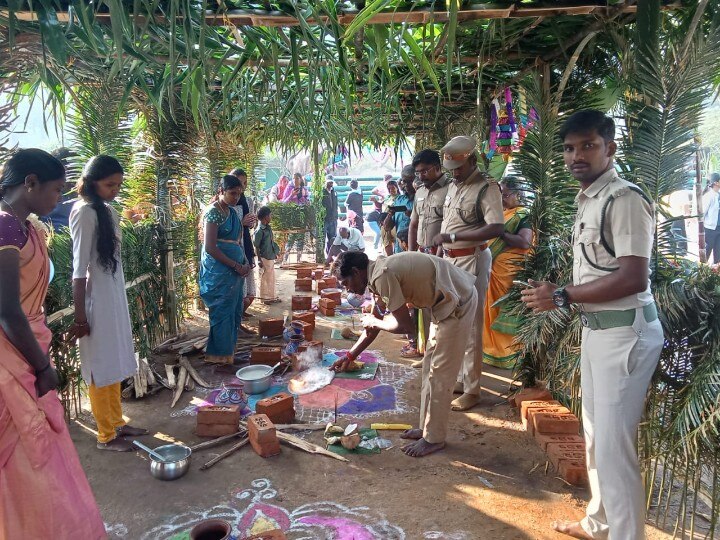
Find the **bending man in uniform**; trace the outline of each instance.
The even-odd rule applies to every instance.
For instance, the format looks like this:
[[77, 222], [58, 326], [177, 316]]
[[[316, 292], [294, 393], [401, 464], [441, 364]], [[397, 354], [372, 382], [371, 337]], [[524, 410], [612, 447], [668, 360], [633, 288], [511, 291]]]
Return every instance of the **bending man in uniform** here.
[[410, 333], [413, 325], [406, 304], [430, 310], [435, 338], [428, 348], [424, 356], [419, 428], [406, 431], [401, 437], [416, 440], [402, 448], [403, 452], [412, 457], [421, 457], [441, 449], [445, 446], [447, 423], [453, 388], [465, 352], [465, 341], [457, 337], [468, 335], [472, 327], [478, 300], [474, 285], [475, 277], [438, 257], [414, 252], [405, 252], [371, 262], [364, 253], [346, 252], [339, 255], [334, 267], [334, 272], [340, 282], [352, 293], [363, 294], [368, 287], [374, 296], [373, 311], [362, 318], [364, 331], [345, 357], [334, 363], [331, 369], [342, 372], [373, 342], [381, 330], [396, 334]]
[[639, 540], [644, 538], [645, 501], [637, 455], [637, 429], [644, 410], [645, 396], [663, 346], [663, 334], [649, 283], [649, 260], [653, 245], [654, 207], [637, 186], [620, 178], [612, 165], [616, 147], [614, 140], [615, 123], [600, 111], [584, 110], [570, 116], [560, 130], [566, 166], [582, 187], [576, 198], [578, 209], [573, 231], [573, 284], [561, 287], [549, 282], [529, 282], [532, 288], [522, 291], [522, 300], [536, 313], [578, 304], [581, 311], [582, 330], [581, 357], [582, 413], [588, 473], [592, 497], [588, 505], [585, 518], [579, 522], [554, 522], [555, 530], [576, 538], [588, 539]]

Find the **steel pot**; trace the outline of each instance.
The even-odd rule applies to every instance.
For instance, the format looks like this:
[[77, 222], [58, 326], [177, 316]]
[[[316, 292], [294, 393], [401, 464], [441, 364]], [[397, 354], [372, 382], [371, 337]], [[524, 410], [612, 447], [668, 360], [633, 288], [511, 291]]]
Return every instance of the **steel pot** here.
[[163, 457], [165, 461], [161, 461], [151, 455], [150, 457], [151, 461], [150, 470], [152, 476], [161, 480], [174, 480], [181, 477], [186, 474], [189, 469], [192, 450], [189, 447], [178, 444], [169, 444], [154, 449], [154, 451]]
[[270, 388], [273, 370], [271, 367], [263, 365], [252, 365], [241, 368], [236, 372], [236, 376], [244, 385], [244, 392], [248, 394], [259, 394], [265, 392]]

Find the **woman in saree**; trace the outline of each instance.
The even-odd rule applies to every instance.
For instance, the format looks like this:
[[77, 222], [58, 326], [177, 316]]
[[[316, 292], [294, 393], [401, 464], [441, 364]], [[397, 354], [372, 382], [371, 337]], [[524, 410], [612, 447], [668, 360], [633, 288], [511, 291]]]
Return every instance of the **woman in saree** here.
[[517, 356], [517, 347], [513, 342], [518, 323], [516, 318], [494, 303], [508, 293], [516, 274], [522, 267], [525, 257], [532, 245], [533, 235], [530, 223], [528, 210], [521, 205], [520, 198], [521, 183], [514, 177], [505, 177], [500, 183], [504, 213], [504, 233], [490, 243], [492, 259], [492, 270], [489, 281], [485, 305], [485, 312], [483, 336], [483, 359], [486, 364], [508, 369], [514, 368]]
[[106, 538], [104, 525], [64, 420], [64, 411], [57, 394], [58, 375], [48, 353], [51, 334], [45, 323], [44, 302], [49, 283], [50, 267], [42, 226], [33, 224], [28, 218], [30, 214], [47, 215], [55, 208], [63, 192], [65, 171], [61, 162], [41, 149], [18, 150], [7, 160], [0, 175], [0, 320], [0, 538], [18, 538], [93, 539]]
[[251, 268], [246, 260], [243, 247], [240, 242], [242, 231], [240, 219], [237, 212], [233, 211], [238, 202], [243, 190], [240, 179], [231, 175], [225, 175], [222, 180], [217, 200], [208, 207], [203, 215], [204, 238], [199, 279], [200, 295], [209, 311], [210, 328], [205, 361], [216, 363], [232, 363], [243, 311], [244, 280]]

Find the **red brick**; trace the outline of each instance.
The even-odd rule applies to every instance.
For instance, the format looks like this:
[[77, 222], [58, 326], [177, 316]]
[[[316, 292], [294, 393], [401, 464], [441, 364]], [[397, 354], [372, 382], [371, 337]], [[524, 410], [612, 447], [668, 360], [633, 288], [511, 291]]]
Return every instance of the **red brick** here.
[[305, 278], [301, 279], [295, 279], [295, 291], [302, 292], [312, 292], [312, 278]]
[[284, 321], [281, 317], [277, 319], [261, 319], [259, 322], [259, 332], [260, 336], [268, 337], [272, 337], [282, 335], [284, 327]]
[[324, 344], [322, 341], [307, 341], [299, 345], [298, 352], [304, 352], [310, 349], [319, 348], [320, 355], [323, 352]]
[[533, 427], [535, 431], [546, 434], [569, 434], [578, 435], [580, 428], [580, 424], [578, 419], [573, 414], [569, 413], [561, 414], [549, 412], [548, 413], [541, 412], [532, 414]]
[[308, 323], [312, 324], [314, 330], [316, 321], [315, 312], [310, 310], [308, 311], [301, 311], [293, 312], [292, 317], [293, 321], [297, 320], [304, 321]]
[[539, 408], [532, 408], [528, 410], [527, 418], [522, 419], [522, 423], [527, 432], [532, 436], [535, 430], [533, 419], [535, 415], [541, 413], [564, 414], [570, 414], [570, 410], [560, 404], [556, 406], [551, 406]]
[[322, 314], [328, 316], [335, 316], [335, 309], [337, 304], [332, 300], [328, 298], [321, 298], [319, 302], [319, 309]]
[[547, 401], [541, 401], [534, 400], [530, 401], [526, 401], [522, 402], [520, 409], [521, 409], [521, 418], [526, 420], [528, 411], [530, 408], [534, 409], [547, 407], [554, 406], [561, 406], [560, 402], [555, 400]]
[[551, 394], [546, 388], [532, 387], [524, 388], [509, 398], [510, 404], [515, 407], [520, 407], [523, 401], [529, 401], [533, 400], [538, 401], [550, 401], [553, 399]]
[[336, 290], [330, 291], [323, 289], [320, 294], [322, 298], [333, 300], [337, 305], [341, 305], [341, 292]]
[[262, 364], [272, 366], [281, 361], [282, 351], [280, 347], [262, 346], [254, 346], [251, 350], [251, 355], [250, 364]]
[[311, 309], [312, 305], [312, 297], [303, 295], [293, 295], [291, 299], [291, 310], [307, 310]]
[[330, 286], [326, 281], [325, 279], [321, 279], [316, 281], [316, 290], [317, 294], [320, 294], [323, 289], [330, 288]]
[[294, 400], [292, 396], [286, 393], [280, 393], [273, 396], [259, 400], [256, 405], [256, 413], [267, 415], [271, 422], [275, 424], [285, 424], [292, 423], [295, 419], [296, 413], [294, 407]]
[[217, 437], [225, 435], [229, 435], [238, 432], [238, 424], [213, 424], [197, 423], [195, 431], [196, 435], [203, 437]]
[[322, 269], [317, 269], [312, 272], [312, 278], [317, 281], [322, 280], [324, 275], [324, 270]]
[[336, 288], [338, 287], [338, 284], [337, 277], [333, 276], [327, 276], [323, 279], [328, 285], [329, 287]]
[[296, 271], [296, 275], [297, 279], [305, 279], [309, 278], [312, 279], [313, 269], [308, 267], [309, 268], [298, 268]]
[[287, 537], [281, 530], [277, 529], [275, 530], [267, 531], [262, 533], [247, 537], [242, 538], [241, 540], [287, 540]]
[[558, 434], [542, 434], [535, 431], [534, 435], [536, 442], [544, 452], [546, 450], [549, 444], [559, 443], [580, 444], [584, 444], [584, 439], [581, 435]]
[[584, 462], [585, 457], [585, 453], [582, 451], [569, 451], [557, 449], [547, 453], [549, 459], [553, 467], [559, 472], [560, 463], [564, 460], [569, 461], [575, 461]]
[[585, 455], [585, 443], [549, 443], [545, 451], [548, 455], [552, 454], [556, 454], [564, 452], [570, 452], [579, 453]]
[[197, 421], [198, 424], [227, 424], [234, 425], [237, 429], [241, 416], [240, 406], [236, 405], [214, 405], [212, 406], [206, 406], [198, 408]]
[[247, 425], [249, 441], [254, 450], [262, 457], [268, 457], [276, 455], [280, 453], [280, 448], [274, 425], [265, 414], [255, 414], [248, 417]]
[[313, 337], [314, 325], [305, 321], [299, 320], [294, 322], [302, 325], [303, 329], [303, 334], [306, 341], [312, 341]]
[[564, 460], [560, 462], [559, 472], [562, 478], [567, 482], [573, 485], [580, 486], [588, 485], [587, 467], [584, 461], [572, 460]]

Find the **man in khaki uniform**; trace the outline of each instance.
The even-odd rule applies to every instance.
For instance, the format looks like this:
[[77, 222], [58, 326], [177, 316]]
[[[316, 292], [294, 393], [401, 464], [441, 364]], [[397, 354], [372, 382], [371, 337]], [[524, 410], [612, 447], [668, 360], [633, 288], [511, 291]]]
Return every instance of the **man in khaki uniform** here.
[[478, 293], [478, 309], [466, 351], [461, 373], [455, 390], [463, 394], [452, 402], [452, 410], [463, 411], [471, 408], [479, 402], [483, 355], [482, 343], [484, 306], [492, 260], [487, 245], [488, 241], [503, 234], [504, 222], [501, 193], [498, 184], [477, 168], [476, 139], [459, 135], [449, 141], [441, 150], [443, 165], [453, 176], [453, 181], [449, 185], [444, 205], [441, 231], [433, 240], [433, 245], [442, 245], [444, 257], [452, 263], [476, 276], [475, 287]]
[[409, 245], [409, 251], [418, 251], [435, 255], [440, 255], [438, 246], [433, 245], [433, 238], [440, 233], [443, 216], [443, 210], [449, 182], [447, 176], [442, 172], [440, 156], [436, 151], [427, 149], [416, 154], [413, 158], [412, 165], [416, 176], [422, 183], [417, 189], [410, 224], [408, 241]]
[[408, 333], [412, 328], [412, 322], [406, 304], [429, 309], [436, 338], [426, 352], [423, 373], [419, 429], [411, 429], [402, 434], [403, 438], [416, 440], [402, 448], [408, 456], [420, 457], [439, 450], [445, 446], [447, 423], [454, 382], [462, 361], [465, 347], [463, 340], [457, 337], [469, 334], [478, 305], [478, 298], [474, 285], [475, 277], [438, 257], [414, 252], [403, 252], [371, 262], [364, 253], [346, 252], [339, 255], [334, 267], [334, 272], [340, 282], [351, 292], [363, 294], [368, 287], [375, 299], [372, 313], [364, 316], [362, 321], [364, 332], [345, 357], [337, 361], [331, 369], [343, 371], [372, 343], [381, 330], [397, 334]]
[[554, 529], [575, 538], [623, 540], [639, 540], [644, 538], [645, 500], [636, 450], [638, 426], [643, 413], [646, 393], [661, 352], [664, 338], [649, 282], [649, 260], [653, 245], [655, 223], [653, 205], [637, 186], [618, 177], [612, 160], [616, 150], [614, 121], [599, 111], [585, 110], [573, 114], [561, 128], [565, 163], [574, 177], [580, 181], [581, 189], [576, 198], [578, 210], [573, 231], [573, 284], [563, 287], [547, 282], [529, 282], [532, 288], [522, 291], [523, 301], [536, 313], [577, 304], [581, 312], [582, 331], [581, 362], [582, 412], [587, 464], [592, 497], [588, 505], [585, 518], [579, 522], [555, 522]]

